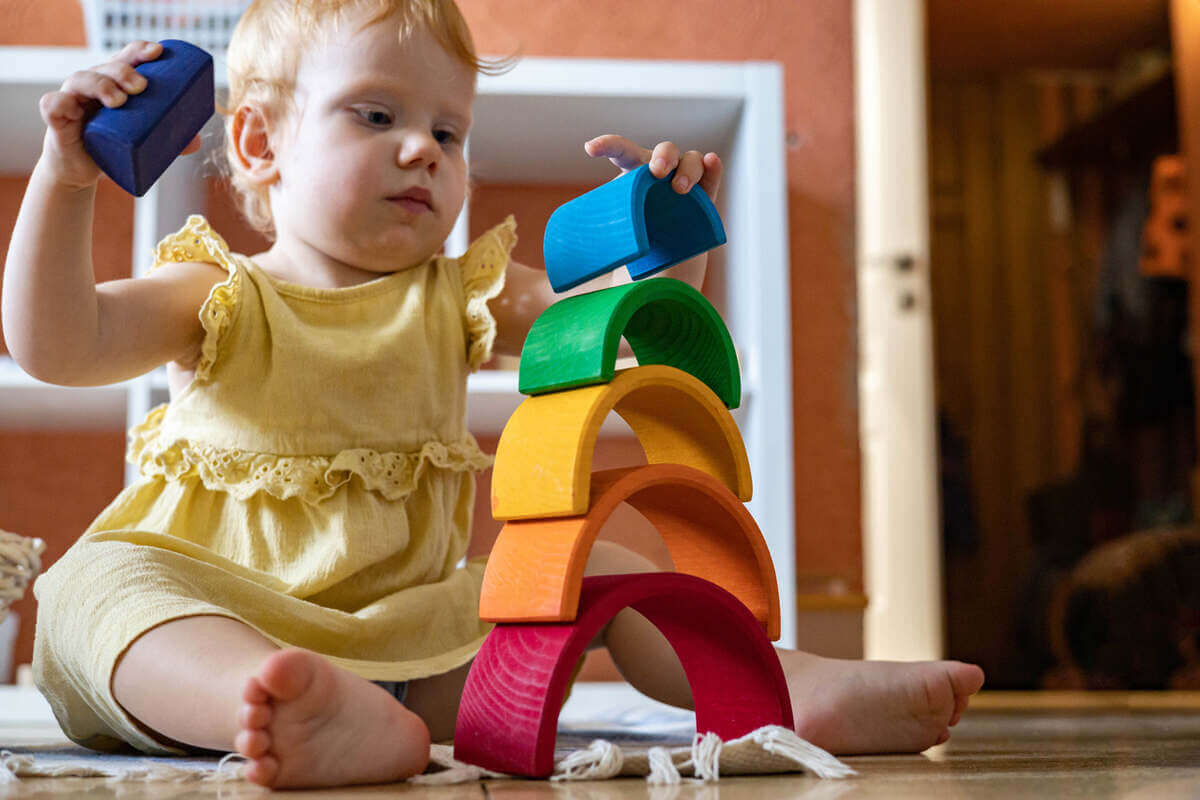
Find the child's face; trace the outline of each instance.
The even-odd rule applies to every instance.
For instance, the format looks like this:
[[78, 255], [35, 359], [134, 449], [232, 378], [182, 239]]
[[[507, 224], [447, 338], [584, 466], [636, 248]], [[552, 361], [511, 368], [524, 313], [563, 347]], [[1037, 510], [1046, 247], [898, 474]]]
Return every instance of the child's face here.
[[426, 31], [417, 31], [400, 43], [395, 21], [387, 20], [359, 31], [358, 24], [343, 24], [328, 43], [304, 55], [297, 76], [295, 110], [286, 122], [282, 146], [276, 149], [279, 179], [271, 188], [271, 205], [278, 235], [296, 240], [341, 263], [372, 272], [390, 272], [414, 266], [436, 253], [450, 232], [467, 194], [464, 143], [470, 125], [475, 73], [446, 53]]

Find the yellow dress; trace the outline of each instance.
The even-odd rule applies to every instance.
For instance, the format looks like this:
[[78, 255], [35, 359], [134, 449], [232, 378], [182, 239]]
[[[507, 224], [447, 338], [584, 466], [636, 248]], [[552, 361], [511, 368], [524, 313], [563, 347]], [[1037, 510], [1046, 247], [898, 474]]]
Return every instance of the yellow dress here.
[[86, 747], [109, 750], [126, 743], [149, 753], [180, 752], [147, 734], [116, 702], [109, 684], [120, 654], [142, 633], [171, 619], [212, 613], [241, 621], [279, 644], [306, 648], [367, 679], [401, 681], [442, 673], [471, 661], [491, 627], [477, 618], [483, 559], [459, 567], [470, 533], [475, 473], [491, 464], [465, 426], [466, 376], [488, 358], [495, 330], [486, 302], [500, 291], [516, 232], [512, 217], [480, 238], [458, 259], [436, 256], [424, 264], [349, 288], [319, 289], [280, 282], [228, 247], [202, 217], [192, 215], [183, 229], [160, 242], [155, 262], [202, 261], [220, 265], [229, 277], [214, 287], [199, 314], [206, 333], [194, 380], [170, 404], [157, 407], [130, 432], [128, 456], [142, 474], [105, 509], [74, 546], [34, 584], [39, 607], [34, 659], [35, 679], [68, 736]]

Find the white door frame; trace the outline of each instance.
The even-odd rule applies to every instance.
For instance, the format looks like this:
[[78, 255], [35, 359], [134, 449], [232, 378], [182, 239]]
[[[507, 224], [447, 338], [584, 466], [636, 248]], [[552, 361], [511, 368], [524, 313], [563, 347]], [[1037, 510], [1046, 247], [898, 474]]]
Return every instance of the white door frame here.
[[943, 651], [942, 577], [929, 269], [929, 230], [926, 136], [926, 71], [923, 0], [856, 0], [854, 8], [856, 111], [857, 274], [860, 354], [859, 373], [865, 585], [868, 602], [864, 620], [865, 657], [903, 660], [941, 658]]

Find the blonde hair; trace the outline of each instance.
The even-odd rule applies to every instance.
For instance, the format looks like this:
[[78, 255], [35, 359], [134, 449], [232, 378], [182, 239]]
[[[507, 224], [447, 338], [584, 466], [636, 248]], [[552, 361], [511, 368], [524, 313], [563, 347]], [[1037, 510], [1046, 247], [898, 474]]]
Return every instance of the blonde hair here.
[[255, 105], [273, 124], [288, 114], [303, 49], [318, 44], [339, 26], [349, 10], [366, 12], [365, 28], [396, 16], [401, 42], [417, 30], [427, 31], [451, 56], [476, 73], [497, 74], [511, 67], [514, 58], [484, 59], [477, 56], [468, 26], [454, 0], [255, 0], [241, 17], [233, 33], [227, 54], [229, 96], [219, 110], [225, 118], [225, 157], [222, 170], [237, 196], [239, 209], [250, 225], [267, 236], [273, 234], [273, 221], [267, 188], [252, 183], [242, 170], [232, 132], [237, 109], [245, 104]]

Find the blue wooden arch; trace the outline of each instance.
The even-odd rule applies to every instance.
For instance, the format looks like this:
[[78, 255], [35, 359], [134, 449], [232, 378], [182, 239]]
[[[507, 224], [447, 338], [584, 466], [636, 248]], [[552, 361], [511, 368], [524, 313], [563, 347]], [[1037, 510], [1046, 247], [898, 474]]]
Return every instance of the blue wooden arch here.
[[543, 245], [547, 275], [554, 290], [561, 292], [627, 264], [632, 279], [641, 279], [725, 243], [726, 237], [720, 217], [707, 194], [696, 186], [685, 194], [678, 194], [670, 185], [674, 172], [661, 179], [654, 178], [647, 166], [641, 166], [564, 204], [551, 215], [547, 224]]

